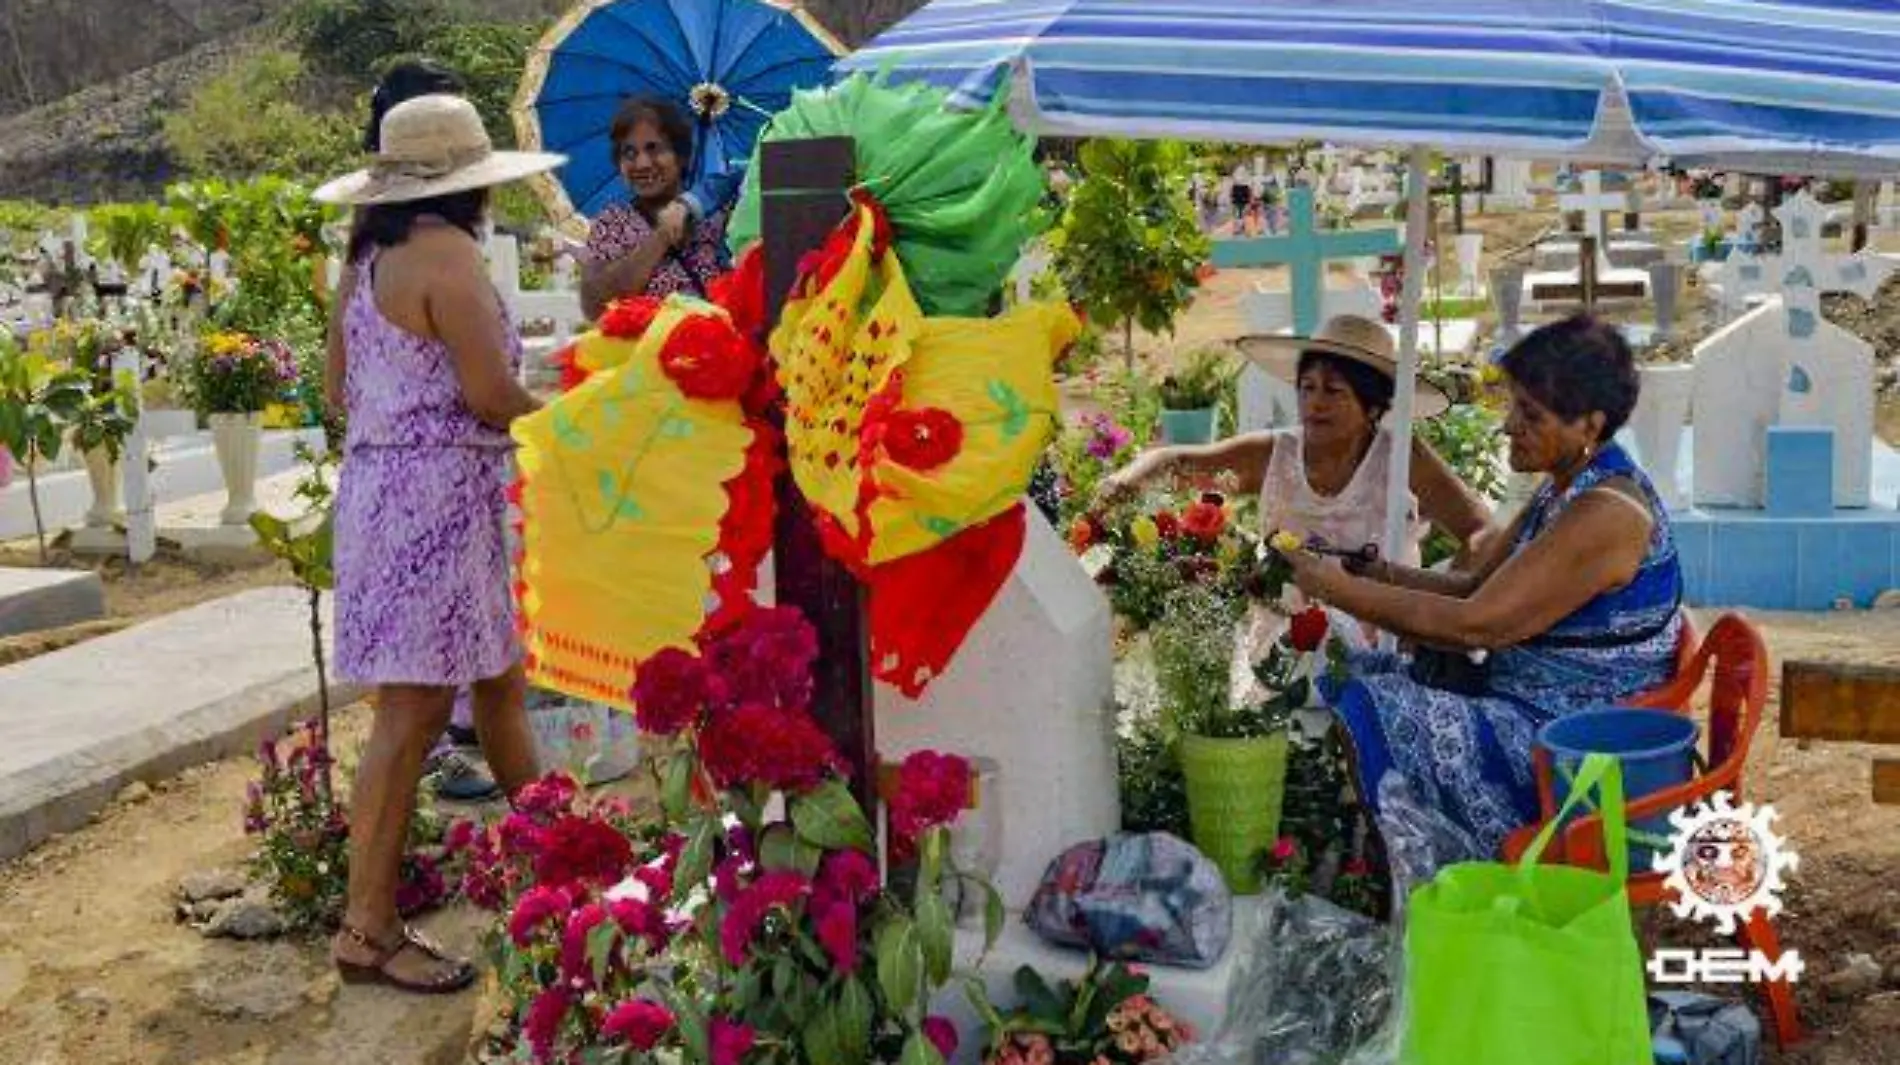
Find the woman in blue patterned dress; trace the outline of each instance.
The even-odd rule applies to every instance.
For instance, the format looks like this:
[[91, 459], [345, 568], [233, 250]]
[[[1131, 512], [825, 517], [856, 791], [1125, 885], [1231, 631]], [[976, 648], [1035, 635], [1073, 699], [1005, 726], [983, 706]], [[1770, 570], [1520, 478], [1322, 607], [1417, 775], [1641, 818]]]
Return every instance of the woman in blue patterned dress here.
[[[1468, 573], [1437, 574], [1378, 563], [1349, 572], [1337, 561], [1301, 552], [1293, 563], [1299, 586], [1308, 594], [1431, 651], [1362, 657], [1330, 700], [1350, 739], [1357, 782], [1395, 864], [1415, 876], [1452, 862], [1496, 856], [1507, 834], [1538, 815], [1530, 754], [1537, 729], [1553, 719], [1659, 687], [1672, 673], [1681, 626], [1681, 576], [1669, 519], [1647, 476], [1612, 438], [1637, 403], [1638, 379], [1631, 351], [1615, 327], [1583, 316], [1542, 327], [1501, 359], [1512, 397], [1506, 429], [1513, 469], [1549, 475], [1508, 535], [1500, 537]], [[1446, 670], [1429, 666], [1469, 662], [1481, 656], [1482, 668]]]

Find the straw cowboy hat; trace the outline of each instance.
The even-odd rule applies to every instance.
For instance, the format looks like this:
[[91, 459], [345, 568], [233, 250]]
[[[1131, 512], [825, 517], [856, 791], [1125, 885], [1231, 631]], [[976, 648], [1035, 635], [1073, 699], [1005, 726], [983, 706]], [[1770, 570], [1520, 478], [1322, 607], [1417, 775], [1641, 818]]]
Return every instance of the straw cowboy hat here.
[[503, 184], [560, 167], [568, 161], [564, 155], [540, 152], [496, 151], [476, 109], [466, 98], [450, 95], [424, 95], [392, 107], [381, 124], [382, 144], [371, 166], [327, 183], [313, 194], [321, 202], [355, 206], [368, 206], [409, 202]]
[[[1389, 331], [1380, 323], [1355, 315], [1338, 315], [1328, 320], [1313, 337], [1258, 335], [1240, 338], [1235, 343], [1244, 356], [1272, 376], [1296, 385], [1298, 363], [1303, 352], [1316, 352], [1358, 363], [1377, 371], [1396, 383], [1398, 368], [1396, 345]], [[1421, 378], [1417, 381], [1414, 418], [1433, 418], [1449, 408], [1449, 399], [1438, 387]]]

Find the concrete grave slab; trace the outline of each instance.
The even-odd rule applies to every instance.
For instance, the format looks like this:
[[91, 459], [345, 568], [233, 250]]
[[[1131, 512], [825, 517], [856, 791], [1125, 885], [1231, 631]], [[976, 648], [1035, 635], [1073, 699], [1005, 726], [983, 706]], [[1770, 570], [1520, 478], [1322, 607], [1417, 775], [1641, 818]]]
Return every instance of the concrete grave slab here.
[[[272, 588], [241, 593], [0, 669], [0, 860], [17, 855], [54, 834], [75, 830], [133, 780], [163, 778], [189, 766], [251, 749], [260, 738], [281, 732], [292, 717], [315, 711], [318, 692], [307, 624], [307, 598], [296, 588]], [[341, 684], [332, 690], [337, 704], [359, 697], [358, 691]]]
[[102, 618], [106, 612], [103, 587], [99, 574], [84, 570], [0, 568], [0, 637], [35, 632]]

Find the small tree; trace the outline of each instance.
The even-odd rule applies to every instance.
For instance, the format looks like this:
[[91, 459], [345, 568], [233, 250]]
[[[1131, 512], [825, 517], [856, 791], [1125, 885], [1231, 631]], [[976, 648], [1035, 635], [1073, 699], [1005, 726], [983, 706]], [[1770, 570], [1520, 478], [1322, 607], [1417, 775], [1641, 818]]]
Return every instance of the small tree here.
[[1176, 318], [1191, 303], [1199, 272], [1212, 247], [1200, 230], [1187, 191], [1193, 163], [1187, 146], [1172, 142], [1095, 140], [1083, 145], [1080, 155], [1083, 176], [1074, 188], [1057, 230], [1051, 236], [1057, 268], [1070, 294], [1081, 302], [1093, 322], [1103, 327], [1121, 327], [1127, 364], [1133, 363], [1133, 331], [1137, 325], [1152, 333], [1171, 332]]
[[[332, 565], [334, 524], [333, 495], [329, 474], [337, 462], [333, 452], [318, 453], [300, 441], [296, 446], [296, 455], [307, 467], [293, 494], [308, 507], [305, 517], [290, 522], [261, 511], [249, 520], [261, 543], [272, 555], [289, 563], [294, 579], [306, 591], [313, 658], [319, 683], [318, 743], [327, 756], [330, 752], [330, 703], [320, 607], [323, 593], [335, 588]], [[329, 758], [325, 757], [322, 784], [326, 800], [334, 795]], [[317, 523], [306, 532], [296, 532], [296, 527], [307, 523], [314, 517]]]
[[79, 415], [89, 396], [87, 373], [57, 364], [42, 355], [22, 350], [9, 333], [0, 329], [0, 442], [25, 465], [41, 565], [49, 561], [44, 523], [37, 488], [38, 461], [56, 459], [61, 451], [65, 426]]

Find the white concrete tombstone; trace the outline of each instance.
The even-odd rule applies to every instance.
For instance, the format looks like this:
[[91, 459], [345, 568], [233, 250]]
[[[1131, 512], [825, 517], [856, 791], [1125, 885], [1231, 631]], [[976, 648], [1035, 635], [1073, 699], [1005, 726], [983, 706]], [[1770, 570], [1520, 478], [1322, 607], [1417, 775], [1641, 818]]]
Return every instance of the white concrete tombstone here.
[[994, 796], [983, 797], [1000, 805], [984, 820], [1000, 825], [1001, 859], [994, 882], [1011, 911], [1026, 906], [1049, 862], [1070, 845], [1110, 834], [1119, 828], [1119, 800], [1113, 740], [1111, 614], [1104, 596], [1041, 513], [1030, 506], [1026, 542], [1014, 573], [948, 668], [917, 701], [907, 700], [889, 686], [876, 687], [876, 731], [881, 757], [892, 762], [921, 749], [939, 749], [994, 762], [999, 769]]
[[156, 245], [150, 245], [138, 264], [139, 272], [138, 291], [154, 299], [162, 293], [169, 282], [173, 266], [170, 256]]
[[1737, 213], [1734, 237], [1737, 247], [1752, 248], [1758, 246], [1761, 225], [1765, 217], [1765, 213], [1759, 203], [1750, 202]]
[[578, 267], [574, 256], [563, 249], [556, 254], [553, 261], [552, 282], [554, 290], [565, 292], [576, 292], [578, 288]]
[[1480, 233], [1468, 233], [1455, 236], [1455, 243], [1460, 275], [1459, 290], [1462, 295], [1474, 297], [1482, 295], [1483, 289], [1481, 268], [1484, 243], [1484, 235]]
[[1900, 229], [1900, 197], [1896, 197], [1896, 186], [1894, 181], [1882, 181], [1880, 186], [1876, 204], [1876, 216], [1881, 227], [1887, 229]]
[[1874, 358], [1872, 346], [1825, 320], [1799, 345], [1789, 343], [1790, 313], [1778, 294], [1696, 347], [1693, 410], [1711, 415], [1695, 419], [1692, 499], [1699, 506], [1760, 508], [1765, 502], [1766, 430], [1773, 425], [1824, 425], [1835, 430], [1835, 506], [1851, 508], [1868, 506], [1871, 493]]
[[[148, 453], [154, 435], [152, 419], [142, 408], [124, 445], [121, 463], [129, 561], [139, 565], [154, 557], [156, 548], [156, 522], [154, 493], [152, 489]], [[133, 381], [143, 381], [143, 353], [135, 346], [127, 345], [112, 358], [114, 376], [129, 375]]]
[[[1249, 362], [1243, 367], [1238, 387], [1237, 434], [1290, 426], [1297, 421], [1297, 390], [1290, 384], [1273, 377]], [[1322, 298], [1322, 320], [1344, 313], [1379, 319], [1384, 303], [1376, 287], [1363, 275], [1356, 274], [1342, 286], [1329, 284]], [[1290, 293], [1258, 287], [1242, 303], [1250, 334], [1275, 334], [1291, 332], [1293, 319]]]
[[231, 257], [228, 252], [220, 248], [211, 252], [207, 259], [208, 272], [210, 279], [222, 285], [227, 285], [232, 282], [231, 271]]

